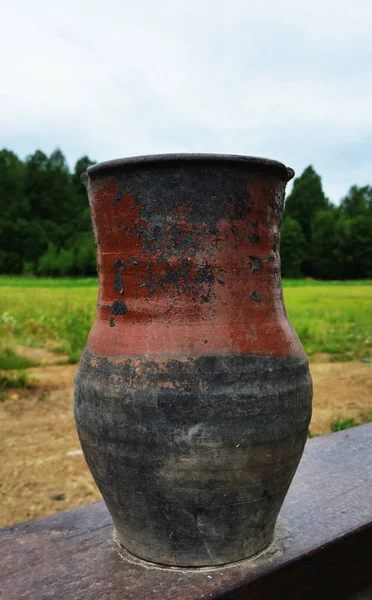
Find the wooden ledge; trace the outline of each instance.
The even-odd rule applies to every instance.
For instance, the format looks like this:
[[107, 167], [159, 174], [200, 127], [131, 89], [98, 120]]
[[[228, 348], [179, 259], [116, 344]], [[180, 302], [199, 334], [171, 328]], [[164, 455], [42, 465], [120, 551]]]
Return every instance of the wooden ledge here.
[[230, 600], [295, 599], [372, 599], [372, 423], [338, 433], [310, 440], [280, 515], [274, 544], [255, 558], [226, 567], [191, 569], [156, 567], [119, 551], [113, 539], [113, 529], [111, 519], [103, 502], [97, 503], [20, 525], [0, 530], [0, 597], [5, 600], [187, 600], [220, 599]]

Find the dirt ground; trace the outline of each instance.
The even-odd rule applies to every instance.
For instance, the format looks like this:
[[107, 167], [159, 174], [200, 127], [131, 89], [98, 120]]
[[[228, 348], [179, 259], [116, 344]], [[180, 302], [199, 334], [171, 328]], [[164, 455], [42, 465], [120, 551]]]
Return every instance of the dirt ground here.
[[[30, 389], [10, 390], [0, 405], [0, 454], [2, 458], [0, 466], [0, 527], [10, 525], [85, 504], [99, 499], [100, 495], [85, 463], [75, 429], [72, 410], [73, 375], [76, 367], [71, 365], [52, 365], [46, 359], [45, 366], [27, 369], [28, 375], [35, 380]], [[330, 423], [340, 417], [353, 417], [358, 419], [360, 414], [372, 407], [372, 364], [359, 362], [337, 363], [327, 362], [327, 357], [318, 355], [316, 362], [311, 362], [311, 370], [314, 382], [313, 416], [310, 428], [312, 434], [324, 434], [330, 432]]]

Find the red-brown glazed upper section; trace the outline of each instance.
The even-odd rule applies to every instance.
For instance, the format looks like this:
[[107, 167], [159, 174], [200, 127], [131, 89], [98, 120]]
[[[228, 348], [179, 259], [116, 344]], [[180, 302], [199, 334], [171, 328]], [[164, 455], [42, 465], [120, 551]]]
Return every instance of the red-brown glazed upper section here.
[[226, 354], [251, 354], [280, 356], [301, 355], [303, 350], [286, 316], [282, 298], [279, 251], [279, 230], [288, 171], [285, 166], [273, 161], [255, 163], [255, 159], [201, 155], [172, 155], [172, 157], [143, 157], [93, 166], [85, 177], [89, 198], [96, 243], [100, 282], [97, 315], [88, 340], [88, 349], [100, 356], [188, 356]]

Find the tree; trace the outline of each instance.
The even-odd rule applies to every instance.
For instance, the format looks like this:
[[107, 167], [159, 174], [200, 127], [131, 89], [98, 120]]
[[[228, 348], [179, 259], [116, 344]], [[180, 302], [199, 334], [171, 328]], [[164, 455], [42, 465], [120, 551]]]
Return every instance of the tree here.
[[80, 180], [80, 176], [87, 170], [89, 166], [93, 165], [96, 161], [91, 160], [87, 155], [84, 156], [80, 158], [79, 158], [75, 164], [73, 176], [73, 179], [75, 183], [79, 189], [85, 189]]
[[51, 209], [50, 213], [53, 221], [63, 223], [67, 236], [74, 231], [71, 226], [71, 221], [76, 218], [78, 211], [77, 199], [71, 176], [64, 156], [60, 150], [56, 149], [50, 156], [48, 160], [46, 184], [48, 196], [52, 199]]
[[48, 157], [42, 152], [38, 150], [26, 159], [25, 184], [25, 193], [30, 202], [31, 214], [31, 219], [43, 227], [46, 239], [40, 241], [36, 256], [40, 257], [46, 250], [48, 243], [54, 243], [58, 249], [67, 245], [69, 239], [74, 237], [76, 230], [75, 222], [79, 213], [79, 209], [76, 192], [72, 180], [65, 158], [61, 151], [57, 149]]
[[73, 173], [70, 172], [64, 154], [58, 149], [54, 150], [49, 157], [38, 149], [23, 162], [13, 152], [3, 149], [0, 153], [0, 271], [6, 273], [19, 273], [23, 271], [53, 275], [76, 274], [91, 274], [96, 272], [95, 250], [86, 191], [80, 180], [80, 175], [94, 162], [87, 156], [81, 157], [76, 163]]
[[47, 155], [38, 150], [31, 155], [27, 157], [25, 165], [25, 193], [30, 205], [30, 217], [33, 219], [40, 219], [42, 220], [51, 218], [51, 212], [50, 205], [52, 202], [47, 192], [47, 183], [48, 159]]
[[360, 187], [353, 185], [350, 189], [348, 193], [341, 201], [340, 206], [340, 210], [346, 218], [355, 218], [361, 215], [372, 215], [372, 187], [367, 185], [362, 187]]
[[346, 238], [344, 250], [345, 260], [345, 278], [350, 279], [372, 279], [372, 215], [369, 216], [361, 215], [353, 219], [345, 220]]
[[26, 159], [25, 188], [25, 193], [30, 203], [32, 218], [55, 222], [68, 224], [76, 215], [76, 200], [71, 178], [65, 159], [61, 151], [57, 149], [51, 154], [49, 158], [42, 152], [38, 150]]
[[25, 173], [24, 163], [12, 152], [5, 149], [0, 151], [0, 220], [13, 220], [19, 218], [27, 218], [29, 215], [29, 203], [24, 191]]
[[312, 224], [311, 239], [311, 261], [314, 277], [321, 279], [342, 279], [344, 272], [344, 255], [345, 233], [345, 224], [344, 220], [340, 219], [336, 210], [320, 211], [315, 216]]
[[1, 241], [0, 254], [0, 272], [7, 273], [21, 273], [23, 264], [25, 249], [23, 242], [24, 235], [28, 224], [29, 212], [29, 204], [24, 189], [25, 172], [24, 165], [13, 152], [4, 149], [0, 151], [0, 237]]
[[75, 259], [73, 248], [62, 248], [58, 250], [54, 244], [50, 243], [45, 253], [40, 258], [38, 262], [38, 273], [42, 275], [57, 276], [65, 276], [69, 274], [74, 274]]
[[83, 234], [79, 237], [78, 242], [76, 248], [75, 267], [77, 272], [82, 275], [91, 275], [96, 274], [96, 250], [92, 234], [89, 230], [89, 232]]
[[302, 175], [294, 180], [293, 189], [287, 198], [285, 205], [285, 215], [291, 217], [297, 221], [300, 225], [307, 242], [310, 242], [311, 234], [311, 228], [313, 220], [316, 214], [329, 208], [329, 202], [324, 193], [320, 176], [316, 172], [310, 164], [303, 172]]
[[90, 166], [96, 163], [87, 156], [83, 156], [76, 162], [72, 176], [72, 182], [74, 187], [77, 204], [77, 210], [76, 227], [78, 232], [85, 232], [89, 231], [93, 241], [93, 235], [91, 232], [91, 222], [87, 194], [86, 190], [80, 179], [81, 174], [85, 172], [89, 166]]
[[301, 275], [301, 268], [302, 262], [305, 256], [306, 248], [306, 241], [300, 224], [294, 219], [288, 216], [285, 216], [282, 223], [281, 230], [280, 248], [282, 269], [282, 276], [289, 278], [299, 278]]

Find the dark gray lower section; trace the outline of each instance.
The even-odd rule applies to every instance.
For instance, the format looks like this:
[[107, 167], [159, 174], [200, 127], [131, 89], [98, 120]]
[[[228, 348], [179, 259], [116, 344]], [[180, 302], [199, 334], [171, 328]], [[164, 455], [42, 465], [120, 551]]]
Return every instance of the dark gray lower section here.
[[75, 416], [85, 457], [115, 522], [118, 538], [125, 548], [144, 559], [165, 564], [192, 566], [224, 564], [247, 557], [263, 549], [272, 539], [276, 519], [302, 454], [311, 414], [312, 385], [306, 357], [214, 356], [177, 360], [128, 358], [114, 361], [96, 357], [85, 350], [75, 377]]

